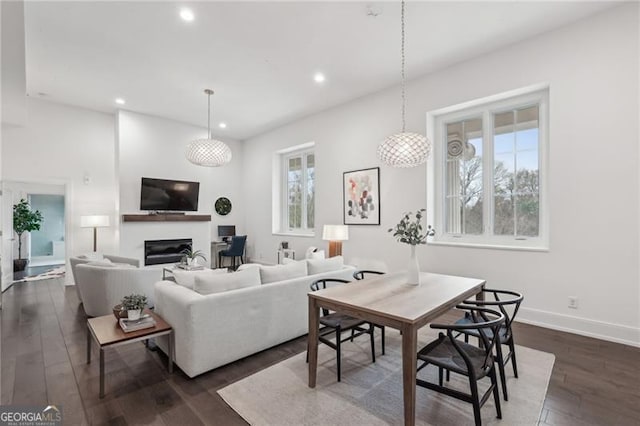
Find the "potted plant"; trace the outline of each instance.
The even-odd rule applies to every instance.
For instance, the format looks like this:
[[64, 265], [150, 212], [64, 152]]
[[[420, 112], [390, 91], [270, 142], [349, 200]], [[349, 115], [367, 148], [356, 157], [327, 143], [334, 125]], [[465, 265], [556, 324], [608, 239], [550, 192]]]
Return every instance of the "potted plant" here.
[[40, 230], [41, 223], [43, 219], [41, 212], [32, 210], [31, 207], [25, 199], [21, 199], [20, 202], [13, 206], [13, 228], [18, 237], [18, 259], [14, 259], [14, 271], [23, 271], [28, 263], [28, 259], [22, 259], [22, 235], [26, 232], [30, 232]]
[[147, 303], [147, 297], [143, 295], [137, 294], [131, 294], [123, 298], [121, 302], [122, 308], [127, 311], [127, 316], [129, 320], [137, 320], [140, 318], [142, 310], [143, 310]]
[[184, 258], [186, 261], [187, 265], [191, 266], [196, 264], [197, 262], [197, 258], [201, 258], [202, 260], [206, 262], [206, 258], [201, 250], [197, 250], [193, 251], [192, 249], [186, 249], [181, 252], [184, 256]]
[[425, 230], [422, 224], [422, 218], [426, 209], [419, 209], [415, 214], [411, 212], [405, 214], [399, 223], [393, 228], [388, 229], [388, 232], [392, 232], [397, 241], [411, 245], [411, 257], [408, 269], [408, 283], [414, 285], [419, 285], [419, 266], [415, 248], [420, 244], [426, 244], [427, 237], [435, 235], [435, 230], [428, 224]]

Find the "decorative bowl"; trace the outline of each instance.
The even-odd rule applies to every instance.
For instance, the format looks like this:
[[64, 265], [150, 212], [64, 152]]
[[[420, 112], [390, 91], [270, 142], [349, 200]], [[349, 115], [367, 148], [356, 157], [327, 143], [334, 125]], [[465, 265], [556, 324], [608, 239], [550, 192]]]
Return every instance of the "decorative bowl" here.
[[121, 304], [118, 304], [113, 307], [113, 313], [116, 319], [127, 318], [128, 318], [128, 314], [126, 310], [123, 309]]

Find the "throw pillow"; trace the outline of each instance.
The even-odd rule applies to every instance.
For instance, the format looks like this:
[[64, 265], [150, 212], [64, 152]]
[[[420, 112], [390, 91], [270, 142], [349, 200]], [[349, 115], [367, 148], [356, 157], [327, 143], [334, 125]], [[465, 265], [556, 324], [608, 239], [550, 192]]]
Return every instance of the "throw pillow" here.
[[192, 271], [182, 270], [176, 268], [172, 272], [176, 283], [182, 286], [194, 290], [195, 278], [199, 276], [202, 277], [207, 277], [211, 275], [226, 274], [228, 270], [224, 269], [209, 269]]
[[210, 274], [207, 276], [196, 276], [193, 290], [203, 295], [218, 293], [249, 287], [260, 286], [260, 274], [258, 268], [248, 268], [246, 270], [224, 274]]
[[309, 275], [319, 274], [321, 273], [335, 271], [341, 269], [344, 265], [344, 260], [342, 256], [337, 256], [326, 259], [307, 259]]
[[307, 264], [305, 260], [300, 261], [295, 261], [285, 265], [263, 266], [260, 267], [260, 275], [262, 284], [266, 284], [306, 276], [307, 274]]
[[251, 268], [259, 269], [260, 265], [261, 264], [253, 263], [247, 263], [239, 266], [236, 270], [236, 271], [240, 271], [245, 270]]

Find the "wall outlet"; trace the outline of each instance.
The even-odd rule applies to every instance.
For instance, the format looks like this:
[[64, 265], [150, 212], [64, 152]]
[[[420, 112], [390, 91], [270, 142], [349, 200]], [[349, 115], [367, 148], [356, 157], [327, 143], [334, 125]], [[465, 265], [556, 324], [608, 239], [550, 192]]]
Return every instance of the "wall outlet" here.
[[572, 296], [571, 295], [568, 299], [568, 307], [574, 309], [578, 309], [578, 297]]

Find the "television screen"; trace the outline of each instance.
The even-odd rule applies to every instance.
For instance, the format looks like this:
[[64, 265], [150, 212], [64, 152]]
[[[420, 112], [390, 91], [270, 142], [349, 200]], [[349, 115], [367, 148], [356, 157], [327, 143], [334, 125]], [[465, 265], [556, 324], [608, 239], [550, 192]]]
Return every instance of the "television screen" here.
[[141, 190], [141, 210], [164, 211], [198, 211], [199, 182], [195, 182], [168, 180], [142, 177]]

